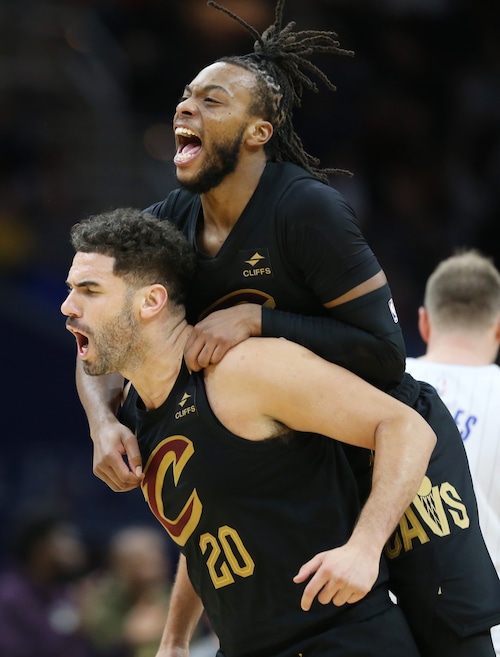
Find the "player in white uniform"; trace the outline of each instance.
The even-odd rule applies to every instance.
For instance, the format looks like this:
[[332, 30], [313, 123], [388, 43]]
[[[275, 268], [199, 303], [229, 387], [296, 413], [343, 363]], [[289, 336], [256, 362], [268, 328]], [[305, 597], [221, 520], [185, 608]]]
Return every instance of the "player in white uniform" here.
[[[418, 358], [407, 358], [407, 371], [416, 379], [426, 381], [435, 387], [452, 414], [460, 431], [468, 457], [478, 503], [480, 522], [486, 544], [500, 575], [500, 369], [495, 362], [498, 357], [500, 341], [500, 274], [491, 260], [474, 250], [468, 250], [442, 261], [427, 281], [423, 306], [419, 308], [418, 330], [427, 346], [425, 355]], [[496, 626], [492, 631], [496, 654], [500, 657], [500, 626]]]

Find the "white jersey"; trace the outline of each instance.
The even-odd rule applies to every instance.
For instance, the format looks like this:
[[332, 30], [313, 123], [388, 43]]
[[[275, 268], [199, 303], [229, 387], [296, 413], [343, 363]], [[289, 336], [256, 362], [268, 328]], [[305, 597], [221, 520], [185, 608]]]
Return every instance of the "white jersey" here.
[[[478, 504], [480, 522], [484, 538], [498, 573], [500, 574], [500, 367], [495, 364], [484, 366], [471, 366], [437, 363], [414, 358], [407, 358], [406, 371], [418, 380], [427, 382], [434, 386], [453, 416], [462, 437], [468, 458]], [[496, 653], [500, 657], [500, 625], [492, 629]]]

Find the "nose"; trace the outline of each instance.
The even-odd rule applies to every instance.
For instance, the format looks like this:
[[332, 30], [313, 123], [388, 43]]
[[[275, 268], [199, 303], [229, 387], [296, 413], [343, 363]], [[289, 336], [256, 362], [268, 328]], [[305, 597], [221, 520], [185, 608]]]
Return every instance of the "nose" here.
[[182, 115], [187, 116], [192, 116], [196, 111], [196, 107], [194, 102], [191, 96], [179, 101], [176, 107], [176, 116]]
[[65, 299], [61, 305], [60, 309], [62, 314], [69, 317], [75, 317], [79, 315], [79, 312], [74, 303], [72, 299], [73, 299], [72, 295], [72, 291], [70, 291]]

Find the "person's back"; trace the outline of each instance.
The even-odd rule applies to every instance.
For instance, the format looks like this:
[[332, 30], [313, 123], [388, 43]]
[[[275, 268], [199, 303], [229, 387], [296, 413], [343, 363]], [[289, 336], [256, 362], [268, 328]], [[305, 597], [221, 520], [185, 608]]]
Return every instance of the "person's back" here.
[[[500, 398], [500, 368], [495, 362], [500, 342], [500, 275], [492, 261], [475, 251], [468, 251], [453, 256], [440, 263], [427, 282], [423, 307], [419, 308], [419, 329], [427, 348], [425, 356], [407, 359], [407, 371], [417, 379], [428, 382], [435, 387], [452, 414], [459, 429], [466, 449], [477, 498], [481, 526], [486, 543], [498, 572], [500, 572], [500, 479], [497, 474], [500, 467], [500, 427], [497, 409]], [[500, 655], [500, 630], [496, 628], [492, 631], [497, 655]]]

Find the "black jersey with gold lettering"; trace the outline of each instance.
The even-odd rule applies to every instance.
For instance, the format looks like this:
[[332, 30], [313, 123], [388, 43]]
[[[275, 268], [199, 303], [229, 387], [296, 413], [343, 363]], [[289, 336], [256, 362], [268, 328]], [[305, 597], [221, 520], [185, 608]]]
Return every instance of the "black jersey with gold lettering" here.
[[222, 426], [211, 410], [206, 395], [202, 372], [190, 374], [184, 366], [169, 397], [159, 409], [146, 411], [132, 387], [121, 413], [121, 419], [136, 430], [144, 464], [143, 493], [153, 513], [186, 556], [190, 580], [202, 601], [213, 628], [220, 640], [223, 653], [232, 656], [272, 657], [296, 645], [298, 650], [286, 654], [300, 654], [303, 641], [330, 631], [337, 624], [346, 624], [370, 618], [392, 606], [384, 582], [387, 577], [383, 559], [378, 581], [372, 591], [358, 603], [341, 607], [314, 602], [310, 611], [303, 612], [299, 606], [304, 584], [296, 585], [292, 580], [302, 564], [319, 552], [344, 544], [350, 536], [360, 510], [357, 486], [339, 443], [327, 437], [295, 432], [263, 441], [250, 441], [235, 435]]
[[[177, 189], [164, 201], [146, 210], [163, 219], [170, 219], [183, 231], [197, 252], [198, 272], [188, 298], [188, 315], [192, 323], [214, 310], [245, 302], [262, 303], [268, 307], [301, 315], [328, 316], [323, 303], [340, 296], [379, 271], [380, 266], [365, 240], [352, 210], [341, 194], [313, 178], [299, 167], [288, 163], [268, 163], [255, 193], [215, 258], [206, 257], [196, 248], [196, 231], [202, 216], [199, 196]], [[423, 486], [388, 544], [389, 568], [392, 575], [391, 586], [398, 595], [415, 634], [422, 634], [435, 613], [461, 635], [479, 632], [500, 623], [500, 582], [485, 546], [478, 522], [475, 496], [463, 445], [454, 421], [435, 391], [405, 374], [400, 384], [390, 389], [390, 394], [416, 409], [433, 427], [438, 439]], [[369, 456], [355, 449], [347, 452], [359, 482], [369, 481]], [[313, 344], [301, 343], [316, 351]]]
[[417, 382], [408, 375], [399, 387], [397, 397], [412, 407], [423, 416], [435, 432], [438, 438], [426, 475], [415, 498], [402, 517], [396, 530], [385, 547], [391, 578], [391, 586], [398, 594], [402, 606], [415, 634], [425, 638], [432, 628], [432, 618], [435, 613], [461, 636], [467, 636], [487, 629], [500, 622], [500, 581], [484, 541], [480, 528], [476, 498], [463, 442], [454, 420], [435, 389], [425, 382]]

